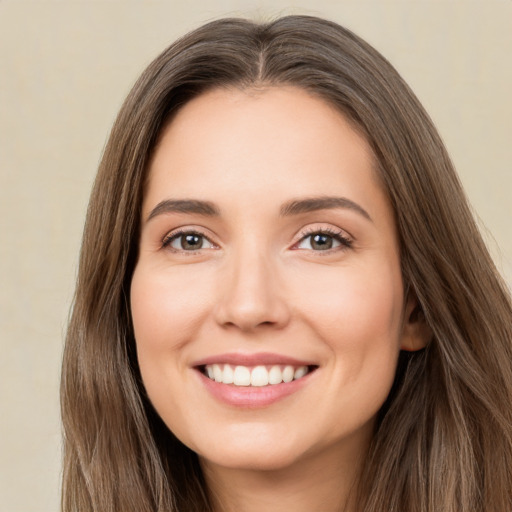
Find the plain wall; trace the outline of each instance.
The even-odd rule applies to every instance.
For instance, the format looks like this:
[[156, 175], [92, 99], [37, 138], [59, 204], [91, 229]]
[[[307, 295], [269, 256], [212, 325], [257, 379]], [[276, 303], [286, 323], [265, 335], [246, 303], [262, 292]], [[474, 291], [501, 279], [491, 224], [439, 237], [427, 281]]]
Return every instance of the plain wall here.
[[302, 13], [325, 16], [349, 27], [379, 49], [409, 82], [437, 124], [486, 233], [492, 253], [510, 285], [512, 281], [512, 171], [512, 0], [448, 1], [341, 1], [229, 0], [160, 1], [0, 1], [0, 417], [0, 510], [7, 512], [42, 512], [58, 510], [60, 478], [59, 372], [65, 326], [72, 297], [81, 234], [89, 191], [104, 144], [118, 108], [139, 73], [162, 49], [180, 35], [206, 21], [227, 15], [268, 19], [281, 14]]

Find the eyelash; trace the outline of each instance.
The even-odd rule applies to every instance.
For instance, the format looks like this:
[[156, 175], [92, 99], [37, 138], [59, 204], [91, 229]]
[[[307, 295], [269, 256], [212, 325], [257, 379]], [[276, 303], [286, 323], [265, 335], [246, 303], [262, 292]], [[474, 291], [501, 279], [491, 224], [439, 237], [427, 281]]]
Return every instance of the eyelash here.
[[[321, 253], [331, 253], [338, 250], [344, 250], [352, 248], [353, 241], [345, 235], [343, 231], [330, 228], [309, 228], [300, 234], [300, 239], [293, 245], [296, 246], [309, 237], [316, 235], [325, 235], [332, 238], [340, 243], [339, 247], [323, 250], [311, 250], [312, 252]], [[183, 249], [176, 249], [171, 247], [172, 242], [184, 235], [194, 235], [207, 240], [210, 244], [215, 245], [211, 240], [202, 233], [200, 231], [187, 229], [180, 229], [165, 236], [162, 242], [162, 248], [167, 248], [175, 252], [182, 252], [192, 254], [198, 253], [201, 249], [188, 251]]]
[[165, 236], [162, 242], [162, 248], [167, 248], [175, 252], [185, 252], [190, 254], [194, 254], [198, 253], [201, 249], [197, 250], [192, 250], [188, 251], [181, 249], [176, 249], [171, 247], [171, 243], [182, 236], [187, 235], [194, 235], [205, 239], [213, 245], [215, 245], [211, 240], [202, 233], [196, 230], [186, 229], [180, 229], [180, 230], [172, 232]]
[[303, 232], [301, 233], [299, 241], [293, 245], [296, 246], [304, 240], [317, 234], [331, 237], [332, 238], [340, 243], [339, 247], [323, 250], [313, 251], [313, 252], [322, 254], [330, 254], [336, 251], [350, 249], [353, 245], [353, 241], [345, 235], [343, 231], [330, 228], [308, 228]]

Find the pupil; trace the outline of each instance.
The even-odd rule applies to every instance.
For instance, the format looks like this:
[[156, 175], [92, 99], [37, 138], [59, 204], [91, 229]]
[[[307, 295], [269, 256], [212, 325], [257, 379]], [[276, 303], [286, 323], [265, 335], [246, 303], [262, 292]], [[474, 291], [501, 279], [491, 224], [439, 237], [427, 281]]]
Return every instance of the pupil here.
[[192, 234], [188, 234], [190, 235], [185, 235], [182, 239], [182, 248], [185, 249], [196, 249], [200, 248], [201, 244], [201, 236]]
[[332, 237], [331, 237], [327, 235], [317, 234], [313, 236], [312, 247], [315, 249], [323, 250], [327, 250], [331, 248], [333, 243]]

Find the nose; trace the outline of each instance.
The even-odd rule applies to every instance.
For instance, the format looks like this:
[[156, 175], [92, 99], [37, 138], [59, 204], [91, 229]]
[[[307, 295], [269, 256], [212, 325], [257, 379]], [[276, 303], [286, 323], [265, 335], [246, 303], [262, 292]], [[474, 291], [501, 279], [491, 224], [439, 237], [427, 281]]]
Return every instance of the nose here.
[[290, 309], [284, 295], [284, 291], [278, 276], [277, 265], [272, 263], [271, 258], [267, 255], [259, 253], [248, 254], [246, 250], [243, 254], [234, 256], [227, 269], [220, 277], [221, 281], [219, 288], [219, 299], [215, 311], [216, 322], [223, 327], [236, 327], [241, 330], [248, 332], [267, 327], [271, 327], [279, 329], [286, 326], [290, 318]]

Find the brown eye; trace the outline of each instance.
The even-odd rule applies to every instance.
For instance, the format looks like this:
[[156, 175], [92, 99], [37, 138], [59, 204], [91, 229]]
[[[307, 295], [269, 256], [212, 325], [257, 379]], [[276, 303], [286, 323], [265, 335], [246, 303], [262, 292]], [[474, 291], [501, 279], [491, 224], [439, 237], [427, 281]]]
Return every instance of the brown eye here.
[[164, 241], [164, 246], [180, 251], [197, 251], [197, 250], [213, 248], [213, 245], [206, 237], [199, 233], [191, 232], [185, 232], [172, 235], [168, 239]]
[[332, 236], [327, 235], [323, 234], [310, 235], [310, 244], [313, 250], [327, 250], [332, 248], [335, 241]]
[[335, 249], [341, 246], [347, 247], [351, 247], [352, 242], [340, 233], [335, 233], [319, 231], [317, 232], [311, 233], [304, 237], [297, 245], [297, 249], [307, 249], [315, 251], [326, 251], [331, 249]]

